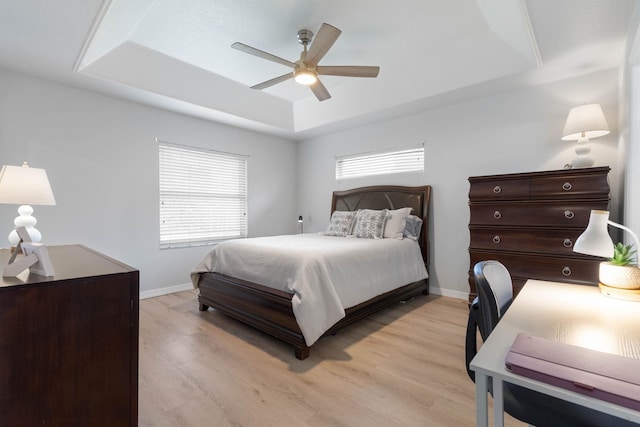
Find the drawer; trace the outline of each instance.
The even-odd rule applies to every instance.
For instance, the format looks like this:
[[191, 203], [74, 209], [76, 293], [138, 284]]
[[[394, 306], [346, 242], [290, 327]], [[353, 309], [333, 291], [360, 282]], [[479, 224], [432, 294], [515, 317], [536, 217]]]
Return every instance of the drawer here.
[[470, 205], [470, 225], [511, 226], [572, 227], [584, 229], [588, 223], [591, 209], [598, 209], [606, 210], [608, 206], [608, 200], [601, 201], [569, 201], [560, 205], [553, 202], [546, 203], [542, 202], [516, 203], [486, 203]]
[[501, 227], [489, 229], [470, 229], [470, 248], [500, 251], [527, 252], [536, 252], [546, 254], [553, 254], [571, 256], [578, 256], [573, 251], [573, 245], [578, 236], [582, 233], [583, 229], [516, 229]]
[[565, 198], [587, 198], [604, 199], [609, 197], [609, 188], [608, 179], [606, 174], [595, 174], [591, 175], [581, 175], [538, 177], [533, 177], [531, 180], [530, 194], [532, 199]]
[[527, 200], [530, 196], [530, 178], [526, 177], [527, 178], [507, 179], [480, 181], [471, 181], [469, 196], [469, 200], [509, 200], [518, 199]]
[[542, 255], [536, 256], [525, 254], [470, 250], [471, 268], [479, 261], [492, 259], [502, 262], [513, 277], [583, 284], [597, 285], [599, 276], [599, 259], [575, 258]]

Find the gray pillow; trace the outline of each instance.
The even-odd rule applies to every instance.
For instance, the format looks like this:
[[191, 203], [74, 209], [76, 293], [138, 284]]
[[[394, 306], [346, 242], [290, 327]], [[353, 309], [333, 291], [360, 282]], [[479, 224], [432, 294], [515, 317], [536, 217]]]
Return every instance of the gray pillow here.
[[388, 213], [388, 209], [378, 210], [361, 209], [357, 211], [353, 232], [354, 236], [360, 238], [369, 238], [378, 239], [383, 237], [385, 222]]
[[337, 236], [344, 237], [351, 234], [352, 229], [356, 212], [354, 211], [334, 211], [331, 217], [330, 223], [327, 230], [322, 234], [328, 236]]
[[417, 240], [420, 235], [421, 229], [423, 224], [423, 220], [419, 217], [414, 215], [409, 215], [406, 219], [406, 223], [405, 227], [403, 231], [403, 236], [413, 240]]

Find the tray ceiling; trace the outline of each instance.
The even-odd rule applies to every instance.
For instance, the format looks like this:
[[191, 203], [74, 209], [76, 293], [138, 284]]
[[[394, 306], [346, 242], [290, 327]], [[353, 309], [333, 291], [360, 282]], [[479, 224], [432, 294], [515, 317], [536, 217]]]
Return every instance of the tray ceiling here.
[[[629, 24], [635, 0], [581, 0], [405, 0], [390, 7], [386, 0], [351, 0], [347, 2], [276, 0], [266, 2], [259, 0], [69, 0], [58, 2], [23, 0], [0, 5], [0, 67], [194, 116], [298, 139], [453, 102], [509, 87], [557, 80], [619, 66], [622, 62]], [[342, 34], [323, 59], [320, 65], [380, 65], [380, 75], [374, 79], [322, 76], [322, 80], [333, 98], [319, 103], [308, 88], [289, 80], [259, 92], [249, 87], [290, 71], [287, 67], [230, 48], [236, 40], [295, 62], [303, 49], [295, 37], [302, 28], [316, 32], [324, 21], [342, 30]]]

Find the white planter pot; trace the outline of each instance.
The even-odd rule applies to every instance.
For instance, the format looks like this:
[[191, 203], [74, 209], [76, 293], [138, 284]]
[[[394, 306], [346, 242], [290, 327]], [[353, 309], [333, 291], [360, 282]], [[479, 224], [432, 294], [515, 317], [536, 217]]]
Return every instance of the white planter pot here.
[[609, 262], [601, 262], [599, 269], [599, 279], [602, 284], [612, 287], [626, 289], [640, 289], [640, 269], [636, 266], [623, 266], [615, 265]]

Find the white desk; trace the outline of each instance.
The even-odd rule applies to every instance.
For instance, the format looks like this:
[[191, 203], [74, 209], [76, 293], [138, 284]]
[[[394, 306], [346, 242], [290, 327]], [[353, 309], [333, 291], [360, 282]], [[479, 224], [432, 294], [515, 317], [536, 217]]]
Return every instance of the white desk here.
[[517, 334], [522, 332], [535, 336], [633, 358], [640, 359], [640, 302], [632, 302], [613, 299], [600, 294], [598, 287], [529, 280], [470, 364], [476, 375], [476, 406], [477, 426], [488, 426], [488, 381], [493, 378], [495, 426], [503, 426], [502, 382], [507, 382], [515, 384], [620, 417], [640, 423], [640, 412], [580, 394], [508, 372], [504, 366], [505, 357]]

